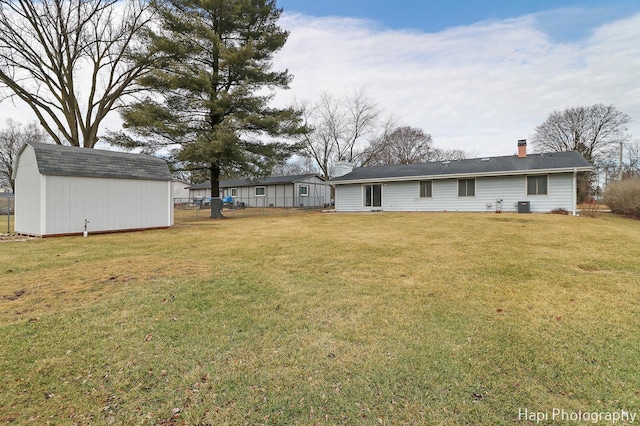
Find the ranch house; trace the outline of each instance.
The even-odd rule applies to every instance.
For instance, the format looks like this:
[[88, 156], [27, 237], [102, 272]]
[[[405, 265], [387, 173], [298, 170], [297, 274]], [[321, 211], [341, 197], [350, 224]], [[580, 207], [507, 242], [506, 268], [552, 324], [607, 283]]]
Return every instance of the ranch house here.
[[[323, 178], [314, 174], [305, 174], [301, 175], [277, 176], [260, 179], [240, 179], [220, 181], [220, 198], [232, 199], [234, 206], [253, 207], [285, 207], [308, 208], [318, 208], [330, 204], [331, 188]], [[211, 196], [211, 186], [210, 182], [190, 186], [190, 199], [207, 205]]]
[[555, 209], [563, 209], [576, 215], [577, 177], [579, 173], [591, 171], [592, 167], [578, 151], [526, 155], [526, 141], [519, 141], [517, 155], [391, 166], [354, 168], [343, 161], [336, 165], [337, 176], [330, 181], [335, 189], [335, 207], [338, 212], [371, 211], [453, 211], [480, 212], [491, 211], [502, 212], [549, 212]]

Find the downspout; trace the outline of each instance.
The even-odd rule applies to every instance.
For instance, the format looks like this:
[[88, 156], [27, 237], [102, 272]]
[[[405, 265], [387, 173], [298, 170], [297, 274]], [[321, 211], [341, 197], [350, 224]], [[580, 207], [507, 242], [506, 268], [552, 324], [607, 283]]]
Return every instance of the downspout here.
[[577, 169], [574, 168], [573, 175], [573, 185], [572, 196], [573, 216], [577, 216]]
[[[329, 208], [333, 207], [333, 210], [338, 211], [336, 210], [337, 202], [337, 191], [336, 184], [331, 182], [329, 183], [332, 189], [332, 190], [329, 191], [329, 203], [328, 203], [330, 207]], [[332, 191], [334, 196], [333, 199], [333, 206], [331, 206], [331, 195]]]

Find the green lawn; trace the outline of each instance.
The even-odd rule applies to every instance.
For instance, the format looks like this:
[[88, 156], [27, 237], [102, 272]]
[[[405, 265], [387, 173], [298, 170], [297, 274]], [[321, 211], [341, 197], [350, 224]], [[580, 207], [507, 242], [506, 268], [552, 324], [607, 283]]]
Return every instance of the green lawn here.
[[22, 424], [283, 424], [537, 424], [523, 415], [547, 412], [546, 424], [563, 424], [552, 419], [554, 408], [568, 413], [640, 413], [640, 221], [604, 216], [596, 219], [551, 215], [433, 213], [327, 214], [312, 212], [274, 217], [251, 217], [214, 221], [177, 211], [177, 225], [169, 230], [0, 243], [0, 422]]

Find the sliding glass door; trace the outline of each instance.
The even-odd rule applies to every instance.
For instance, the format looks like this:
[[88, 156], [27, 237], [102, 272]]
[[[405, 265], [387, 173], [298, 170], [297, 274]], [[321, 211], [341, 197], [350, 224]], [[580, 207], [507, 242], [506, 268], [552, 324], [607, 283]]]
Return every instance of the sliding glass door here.
[[363, 188], [364, 192], [363, 197], [364, 207], [378, 208], [382, 207], [382, 184], [373, 184], [371, 185], [364, 185]]

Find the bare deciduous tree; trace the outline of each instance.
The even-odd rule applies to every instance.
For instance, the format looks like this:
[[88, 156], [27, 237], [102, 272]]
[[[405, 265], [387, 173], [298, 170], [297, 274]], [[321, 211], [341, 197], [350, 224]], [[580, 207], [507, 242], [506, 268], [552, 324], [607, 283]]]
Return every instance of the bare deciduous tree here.
[[539, 152], [555, 152], [577, 150], [590, 162], [595, 162], [615, 155], [618, 144], [629, 139], [626, 126], [631, 120], [629, 116], [621, 112], [612, 105], [597, 104], [589, 107], [576, 107], [552, 112], [543, 123], [536, 128], [532, 141], [533, 148]]
[[[608, 166], [615, 161], [618, 155], [619, 144], [628, 140], [630, 136], [627, 132], [627, 125], [631, 120], [629, 116], [616, 109], [613, 105], [596, 104], [588, 107], [576, 107], [552, 112], [543, 123], [536, 128], [532, 141], [533, 148], [539, 152], [556, 152], [576, 150], [582, 154], [586, 160], [607, 173], [616, 169]], [[599, 187], [597, 176], [591, 173], [583, 173], [578, 176], [578, 201], [582, 202], [588, 199], [590, 195], [598, 193]]]
[[433, 143], [431, 135], [418, 128], [405, 126], [399, 127], [375, 140], [362, 152], [360, 166], [395, 165], [417, 163], [429, 161], [433, 150]]
[[312, 105], [305, 101], [298, 104], [298, 109], [302, 111], [302, 118], [308, 130], [307, 133], [300, 135], [299, 140], [304, 146], [303, 151], [304, 156], [311, 159], [316, 163], [322, 174], [325, 178], [329, 178], [330, 174], [330, 169], [335, 157], [335, 147], [332, 136], [331, 127], [329, 126], [330, 120], [323, 119], [320, 113], [319, 105]]
[[296, 157], [284, 163], [278, 165], [271, 170], [271, 175], [275, 176], [298, 175], [309, 174], [313, 174], [317, 173], [317, 168], [315, 162], [311, 158], [305, 157]]
[[470, 158], [477, 156], [476, 154], [472, 153], [467, 153], [466, 151], [459, 149], [447, 149], [435, 148], [431, 151], [431, 155], [429, 161], [452, 161], [465, 159]]
[[470, 158], [470, 154], [460, 149], [444, 149], [434, 147], [431, 135], [418, 128], [403, 126], [388, 130], [379, 138], [371, 142], [368, 147], [364, 149], [359, 158], [361, 166], [393, 165], [438, 161], [452, 161]]
[[360, 91], [347, 96], [343, 99], [337, 98], [323, 91], [317, 104], [304, 104], [299, 106], [304, 110], [303, 117], [309, 132], [299, 137], [304, 146], [304, 154], [308, 157], [314, 159], [324, 177], [328, 178], [334, 161], [340, 159], [355, 163], [359, 154], [360, 145], [364, 144], [377, 130], [380, 111], [377, 105], [365, 95], [364, 91]]
[[46, 139], [46, 135], [38, 126], [35, 122], [29, 124], [24, 128], [18, 123], [8, 118], [6, 128], [0, 131], [0, 183], [11, 187], [12, 193], [15, 189], [15, 183], [12, 177], [15, 161], [19, 150], [23, 143], [28, 142], [44, 142]]
[[135, 79], [146, 73], [155, 55], [137, 46], [137, 35], [150, 24], [151, 15], [147, 0], [38, 0], [0, 0], [0, 82], [4, 87], [3, 99], [18, 98], [32, 109], [41, 125], [56, 143], [92, 148], [98, 140], [98, 128], [108, 113], [117, 107], [120, 99], [136, 90], [132, 85]]
[[624, 145], [623, 168], [623, 178], [636, 178], [640, 177], [640, 141], [633, 141], [635, 142], [630, 142]]

